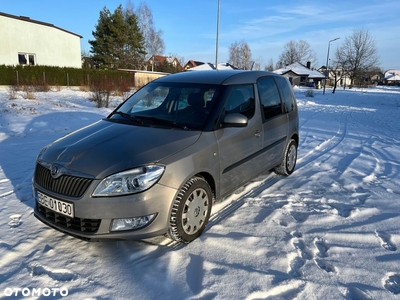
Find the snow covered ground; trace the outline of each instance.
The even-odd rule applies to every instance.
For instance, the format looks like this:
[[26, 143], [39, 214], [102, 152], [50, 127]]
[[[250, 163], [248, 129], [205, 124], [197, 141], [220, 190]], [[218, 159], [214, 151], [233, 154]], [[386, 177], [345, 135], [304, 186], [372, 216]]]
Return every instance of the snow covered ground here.
[[[263, 181], [254, 182], [240, 193], [231, 197], [232, 203], [239, 203], [221, 218], [215, 218], [201, 238], [188, 245], [172, 247], [158, 240], [88, 243], [63, 234], [46, 226], [34, 218], [31, 182], [36, 156], [43, 146], [71, 131], [107, 115], [112, 109], [98, 109], [88, 98], [88, 94], [75, 89], [36, 93], [33, 100], [24, 99], [21, 91], [15, 100], [10, 100], [7, 87], [0, 88], [0, 298], [10, 299], [31, 298], [47, 299], [64, 297], [71, 299], [355, 299], [400, 299], [400, 89], [385, 87], [365, 89], [339, 90], [334, 94], [328, 89], [325, 95], [317, 89], [313, 98], [306, 97], [303, 89], [295, 89], [300, 111], [301, 138], [297, 168], [287, 179], [270, 174]], [[115, 97], [112, 104], [116, 105], [122, 99]]]

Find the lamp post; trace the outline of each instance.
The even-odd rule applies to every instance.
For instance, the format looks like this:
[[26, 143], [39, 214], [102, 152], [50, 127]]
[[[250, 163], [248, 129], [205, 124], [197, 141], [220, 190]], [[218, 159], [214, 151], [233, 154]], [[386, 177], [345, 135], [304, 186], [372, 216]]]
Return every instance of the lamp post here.
[[329, 59], [330, 43], [339, 39], [341, 38], [339, 37], [329, 41], [328, 44], [327, 58], [326, 63], [325, 79], [324, 82], [323, 94], [325, 94], [325, 90], [326, 86], [327, 77], [329, 77], [329, 71], [328, 69]]
[[219, 32], [220, 15], [220, 0], [218, 0], [217, 18], [217, 22], [216, 39], [216, 54], [215, 63], [215, 67], [218, 71], [218, 48]]

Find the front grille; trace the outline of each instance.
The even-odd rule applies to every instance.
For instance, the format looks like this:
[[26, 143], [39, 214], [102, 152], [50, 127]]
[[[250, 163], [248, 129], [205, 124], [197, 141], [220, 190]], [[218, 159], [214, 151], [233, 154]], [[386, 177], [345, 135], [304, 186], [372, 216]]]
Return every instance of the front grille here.
[[53, 211], [37, 203], [37, 210], [42, 217], [43, 217], [48, 221], [53, 224], [67, 229], [71, 229], [82, 232], [93, 233], [97, 232], [100, 224], [101, 219], [84, 219], [75, 217], [73, 218], [68, 217]]
[[37, 164], [35, 174], [35, 182], [42, 187], [49, 191], [62, 195], [72, 197], [81, 197], [87, 189], [91, 183], [92, 179], [67, 175], [62, 175], [58, 178], [52, 178], [50, 170], [39, 164]]

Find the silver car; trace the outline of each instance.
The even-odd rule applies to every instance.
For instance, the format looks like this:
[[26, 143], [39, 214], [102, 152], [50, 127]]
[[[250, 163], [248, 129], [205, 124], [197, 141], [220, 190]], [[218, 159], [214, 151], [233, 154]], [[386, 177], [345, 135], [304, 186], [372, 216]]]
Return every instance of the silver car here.
[[299, 126], [297, 104], [291, 87], [286, 77], [263, 71], [236, 71], [189, 71], [163, 77], [153, 81], [137, 91], [106, 118], [66, 135], [42, 149], [38, 156], [33, 181], [35, 203], [34, 214], [39, 220], [56, 229], [76, 237], [88, 240], [119, 239], [141, 239], [159, 235], [166, 235], [174, 240], [189, 243], [202, 233], [210, 217], [212, 205], [260, 174], [271, 169], [282, 175], [289, 175], [294, 171], [299, 140]]

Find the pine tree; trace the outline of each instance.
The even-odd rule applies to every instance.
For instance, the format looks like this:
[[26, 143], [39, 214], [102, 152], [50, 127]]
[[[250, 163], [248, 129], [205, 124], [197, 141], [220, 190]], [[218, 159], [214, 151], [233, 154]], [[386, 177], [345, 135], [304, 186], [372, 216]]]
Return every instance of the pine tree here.
[[120, 4], [112, 15], [106, 7], [100, 12], [100, 16], [96, 26], [96, 30], [92, 32], [95, 39], [89, 41], [92, 47], [90, 51], [93, 55], [93, 59], [99, 68], [111, 69], [124, 68], [138, 69], [142, 67], [145, 55], [144, 40], [143, 36], [138, 25], [137, 19], [134, 13], [130, 12], [124, 12]]

